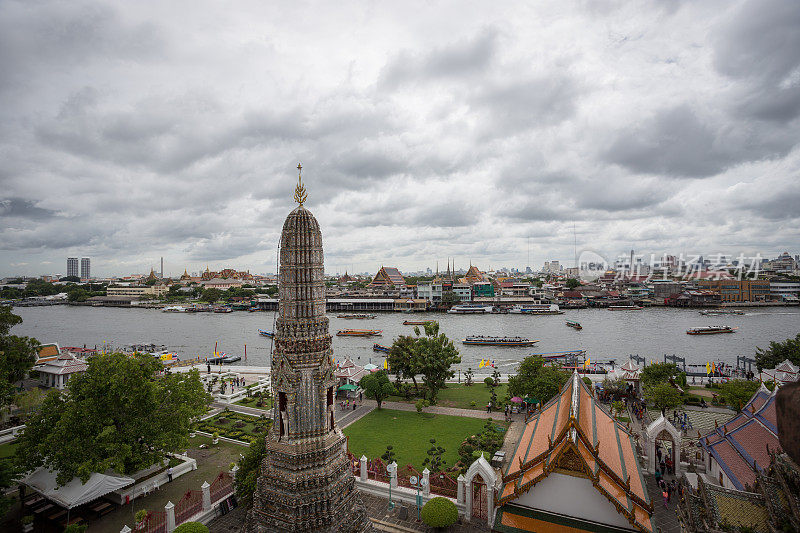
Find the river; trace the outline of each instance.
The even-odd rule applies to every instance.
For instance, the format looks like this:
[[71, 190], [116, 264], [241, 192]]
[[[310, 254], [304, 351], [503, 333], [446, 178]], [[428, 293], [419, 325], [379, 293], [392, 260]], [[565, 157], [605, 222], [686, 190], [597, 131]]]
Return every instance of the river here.
[[[734, 366], [738, 355], [754, 356], [756, 347], [766, 348], [770, 341], [782, 341], [800, 332], [800, 308], [771, 307], [746, 310], [744, 315], [705, 317], [696, 310], [665, 308], [650, 308], [638, 311], [611, 311], [604, 309], [566, 310], [565, 314], [548, 316], [504, 315], [458, 315], [431, 313], [409, 315], [396, 313], [380, 314], [373, 320], [346, 320], [329, 313], [335, 358], [340, 361], [348, 356], [360, 364], [382, 364], [383, 357], [371, 349], [374, 341], [388, 346], [397, 335], [413, 333], [413, 326], [403, 326], [405, 319], [434, 319], [439, 321], [441, 330], [454, 341], [461, 354], [462, 362], [457, 368], [477, 367], [482, 358], [492, 359], [503, 373], [512, 372], [516, 364], [529, 353], [584, 349], [592, 360], [602, 361], [615, 358], [620, 365], [630, 353], [646, 356], [648, 361], [663, 360], [664, 353], [686, 357], [687, 364], [704, 364], [708, 361], [724, 361]], [[268, 366], [271, 340], [258, 334], [258, 328], [272, 330], [273, 312], [195, 313], [164, 313], [159, 310], [58, 305], [47, 307], [14, 308], [14, 312], [23, 318], [23, 323], [13, 328], [12, 334], [31, 336], [43, 343], [56, 342], [63, 346], [101, 346], [107, 342], [117, 347], [137, 343], [163, 344], [183, 358], [206, 357], [212, 354], [216, 342], [223, 353], [242, 355], [247, 344], [247, 365]], [[460, 343], [468, 335], [508, 335], [539, 339], [534, 348], [510, 348], [465, 346]], [[734, 334], [692, 336], [685, 333], [688, 328], [707, 325], [728, 325], [738, 328]], [[336, 337], [335, 331], [346, 328], [383, 330], [383, 336], [374, 338]], [[577, 331], [564, 325], [567, 319], [580, 321], [584, 329]]]

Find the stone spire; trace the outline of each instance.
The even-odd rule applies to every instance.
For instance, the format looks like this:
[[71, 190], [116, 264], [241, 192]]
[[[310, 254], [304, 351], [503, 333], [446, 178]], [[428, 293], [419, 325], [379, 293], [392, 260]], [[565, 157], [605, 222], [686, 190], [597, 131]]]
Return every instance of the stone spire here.
[[[326, 307], [322, 239], [319, 223], [302, 204], [290, 213], [284, 224], [280, 240], [279, 317], [276, 322], [272, 374], [274, 405], [273, 423], [266, 440], [266, 452], [245, 529], [246, 533], [287, 532], [352, 532], [371, 531], [371, 526], [357, 491], [346, 452], [346, 440], [334, 419], [334, 402], [336, 383]], [[304, 189], [297, 197], [298, 203], [306, 198]]]

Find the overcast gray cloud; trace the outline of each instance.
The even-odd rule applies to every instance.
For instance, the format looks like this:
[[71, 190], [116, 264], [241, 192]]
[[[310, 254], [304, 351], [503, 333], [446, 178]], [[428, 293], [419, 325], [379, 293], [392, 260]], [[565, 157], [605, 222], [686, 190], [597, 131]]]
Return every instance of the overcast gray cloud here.
[[291, 209], [297, 162], [302, 161], [309, 206], [323, 226], [328, 271], [373, 271], [383, 263], [412, 271], [455, 256], [458, 266], [525, 266], [529, 249], [532, 263], [573, 257], [573, 242], [611, 256], [633, 248], [644, 253], [695, 251], [703, 254], [800, 251], [800, 4], [792, 0], [753, 0], [664, 3], [555, 1], [508, 5], [467, 2], [372, 4], [364, 2], [285, 4], [244, 0], [234, 8], [213, 1], [104, 3], [6, 0], [0, 10], [0, 274], [63, 274], [66, 256], [91, 256], [97, 275], [147, 272], [164, 255], [168, 273], [226, 267], [274, 272], [275, 246], [284, 217]]

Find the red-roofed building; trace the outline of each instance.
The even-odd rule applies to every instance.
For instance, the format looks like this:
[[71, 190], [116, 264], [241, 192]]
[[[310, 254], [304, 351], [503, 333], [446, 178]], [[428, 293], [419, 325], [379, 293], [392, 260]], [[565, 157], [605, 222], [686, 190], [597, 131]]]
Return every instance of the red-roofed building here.
[[597, 403], [576, 371], [562, 390], [524, 425], [520, 439], [503, 475], [494, 530], [509, 533], [520, 531], [654, 531], [651, 519], [653, 509], [639, 464], [632, 435]]
[[770, 463], [769, 452], [782, 453], [778, 437], [775, 397], [778, 387], [772, 392], [762, 385], [738, 415], [724, 425], [717, 428], [711, 433], [699, 439], [699, 444], [707, 453], [707, 471], [709, 476], [723, 487], [752, 492], [755, 488], [757, 476], [755, 471], [764, 472]]
[[403, 289], [406, 287], [406, 283], [402, 275], [398, 269], [393, 267], [386, 267], [382, 266], [373, 279], [369, 286], [370, 288], [391, 289]]

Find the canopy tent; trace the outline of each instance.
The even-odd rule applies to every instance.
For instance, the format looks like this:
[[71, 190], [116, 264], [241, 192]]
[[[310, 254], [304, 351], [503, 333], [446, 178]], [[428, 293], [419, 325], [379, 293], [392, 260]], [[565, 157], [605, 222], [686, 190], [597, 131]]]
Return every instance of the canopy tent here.
[[371, 363], [367, 363], [369, 364], [364, 365], [363, 369], [371, 372], [378, 369], [379, 367], [376, 365]]
[[355, 385], [351, 384], [345, 384], [337, 388], [340, 391], [347, 391], [356, 390], [359, 388]]
[[20, 482], [66, 509], [71, 509], [99, 498], [109, 493], [135, 483], [132, 478], [93, 473], [84, 485], [79, 478], [74, 478], [63, 486], [59, 487], [56, 481], [57, 472], [51, 472], [42, 466]]

